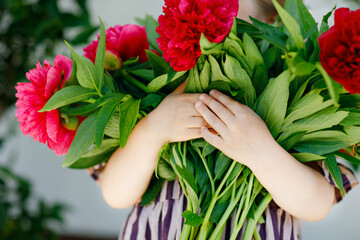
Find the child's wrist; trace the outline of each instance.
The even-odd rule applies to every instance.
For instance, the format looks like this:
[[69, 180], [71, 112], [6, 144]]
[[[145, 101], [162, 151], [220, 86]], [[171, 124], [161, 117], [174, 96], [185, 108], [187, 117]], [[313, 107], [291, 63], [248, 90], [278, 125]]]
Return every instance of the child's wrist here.
[[268, 171], [280, 164], [281, 164], [284, 158], [284, 154], [287, 152], [274, 140], [273, 141], [269, 141], [266, 145], [266, 147], [263, 147], [256, 152], [253, 159], [252, 160], [248, 162], [247, 166], [254, 172]]
[[165, 144], [166, 144], [168, 140], [167, 140], [166, 136], [164, 136], [162, 130], [161, 132], [159, 128], [162, 126], [157, 127], [156, 125], [156, 121], [153, 121], [151, 114], [152, 113], [149, 114], [141, 120], [143, 125], [143, 130], [146, 134], [147, 139], [151, 140], [152, 142], [161, 147]]

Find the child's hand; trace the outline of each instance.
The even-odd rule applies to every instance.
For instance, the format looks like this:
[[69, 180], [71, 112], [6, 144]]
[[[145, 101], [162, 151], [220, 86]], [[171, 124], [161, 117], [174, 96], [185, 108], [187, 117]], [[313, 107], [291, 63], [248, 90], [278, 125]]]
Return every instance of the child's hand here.
[[184, 92], [186, 81], [181, 85], [172, 93], [165, 98], [156, 109], [149, 114], [147, 118], [149, 129], [153, 130], [153, 136], [157, 136], [164, 145], [167, 142], [171, 142], [186, 141], [202, 137], [201, 134], [201, 126], [206, 125], [206, 122], [203, 118], [197, 111], [194, 105], [198, 101], [200, 94], [184, 94]]
[[201, 133], [203, 138], [215, 147], [219, 149], [229, 157], [239, 162], [248, 166], [255, 161], [258, 162], [261, 157], [265, 155], [268, 150], [276, 143], [263, 120], [250, 108], [235, 101], [226, 95], [216, 90], [211, 90], [210, 95], [202, 94], [199, 99], [200, 101], [196, 103], [196, 108], [203, 117], [212, 128], [219, 133], [220, 136], [214, 134], [209, 131], [207, 127], [201, 127]]

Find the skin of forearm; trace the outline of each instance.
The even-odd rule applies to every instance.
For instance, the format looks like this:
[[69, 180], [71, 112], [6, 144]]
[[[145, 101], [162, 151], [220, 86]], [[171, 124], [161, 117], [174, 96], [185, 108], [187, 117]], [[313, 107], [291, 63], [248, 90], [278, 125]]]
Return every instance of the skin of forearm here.
[[253, 172], [262, 185], [266, 188], [273, 198], [273, 199], [280, 207], [294, 216], [306, 221], [317, 221], [325, 218], [328, 214], [335, 200], [335, 196], [334, 187], [329, 184], [325, 177], [315, 170], [299, 162], [274, 141], [274, 144], [269, 144], [266, 150], [267, 154], [260, 155], [256, 160], [249, 163], [249, 167]]
[[115, 208], [125, 208], [134, 205], [142, 196], [146, 190], [156, 166], [156, 162], [158, 158], [158, 154], [164, 144], [160, 139], [155, 132], [152, 131], [146, 117], [138, 122], [130, 135], [127, 143], [124, 149], [119, 148], [111, 157], [108, 162], [99, 179], [99, 183], [101, 187], [103, 196], [106, 202], [111, 206]]

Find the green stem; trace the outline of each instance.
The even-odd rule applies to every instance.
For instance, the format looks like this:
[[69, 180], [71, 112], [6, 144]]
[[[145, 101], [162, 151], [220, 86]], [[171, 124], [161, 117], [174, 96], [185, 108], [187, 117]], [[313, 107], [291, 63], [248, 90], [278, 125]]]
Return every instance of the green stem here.
[[121, 76], [129, 82], [131, 83], [142, 90], [146, 93], [148, 93], [148, 90], [146, 85], [140, 81], [129, 74], [126, 70], [123, 69], [119, 71]]
[[[236, 220], [234, 226], [234, 227], [230, 240], [235, 240], [243, 225], [250, 209], [251, 204], [252, 204], [250, 200], [251, 196], [252, 189], [253, 187], [254, 175], [255, 174], [251, 173], [249, 183], [247, 189], [247, 193], [245, 203], [243, 210], [239, 207], [239, 212], [237, 213]], [[240, 217], [240, 220], [237, 219]], [[240, 212], [241, 210], [241, 214], [240, 216]]]
[[[180, 238], [180, 240], [188, 240], [190, 239], [189, 236], [191, 233], [193, 227], [191, 225], [185, 224], [185, 223], [184, 221], [183, 227]], [[192, 207], [190, 203], [188, 197], [187, 200], [188, 198], [187, 206], [186, 210], [192, 211]], [[185, 190], [184, 187], [183, 189]]]
[[198, 239], [206, 239], [207, 231], [208, 233], [209, 220], [214, 207], [215, 207], [216, 201], [218, 200], [218, 196], [220, 192], [230, 175], [237, 162], [233, 161], [227, 173], [222, 181], [218, 187], [214, 195], [213, 196], [208, 208], [202, 225], [200, 229], [200, 232], [198, 236]]
[[268, 193], [262, 200], [258, 206], [254, 214], [254, 220], [248, 223], [245, 230], [244, 237], [243, 239], [246, 240], [251, 240], [255, 229], [258, 222], [263, 213], [266, 209], [266, 208], [271, 201], [272, 199], [271, 195]]
[[254, 239], [257, 240], [261, 240], [261, 237], [259, 232], [257, 228], [255, 228], [254, 231]]
[[245, 180], [240, 186], [240, 187], [234, 198], [232, 196], [232, 199], [228, 207], [217, 225], [210, 237], [209, 240], [216, 240], [219, 235], [220, 233], [220, 236], [222, 232], [230, 215], [232, 214], [234, 209], [239, 201], [245, 188], [246, 184]]

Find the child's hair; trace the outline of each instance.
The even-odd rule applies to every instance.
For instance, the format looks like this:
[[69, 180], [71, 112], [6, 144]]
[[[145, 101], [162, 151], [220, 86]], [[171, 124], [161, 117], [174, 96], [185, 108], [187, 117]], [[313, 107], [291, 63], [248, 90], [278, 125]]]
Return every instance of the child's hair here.
[[[262, 13], [263, 13], [267, 16], [276, 16], [277, 14], [277, 12], [272, 2], [272, 0], [256, 0], [258, 4], [261, 9]], [[284, 6], [285, 0], [277, 0], [278, 3]]]

